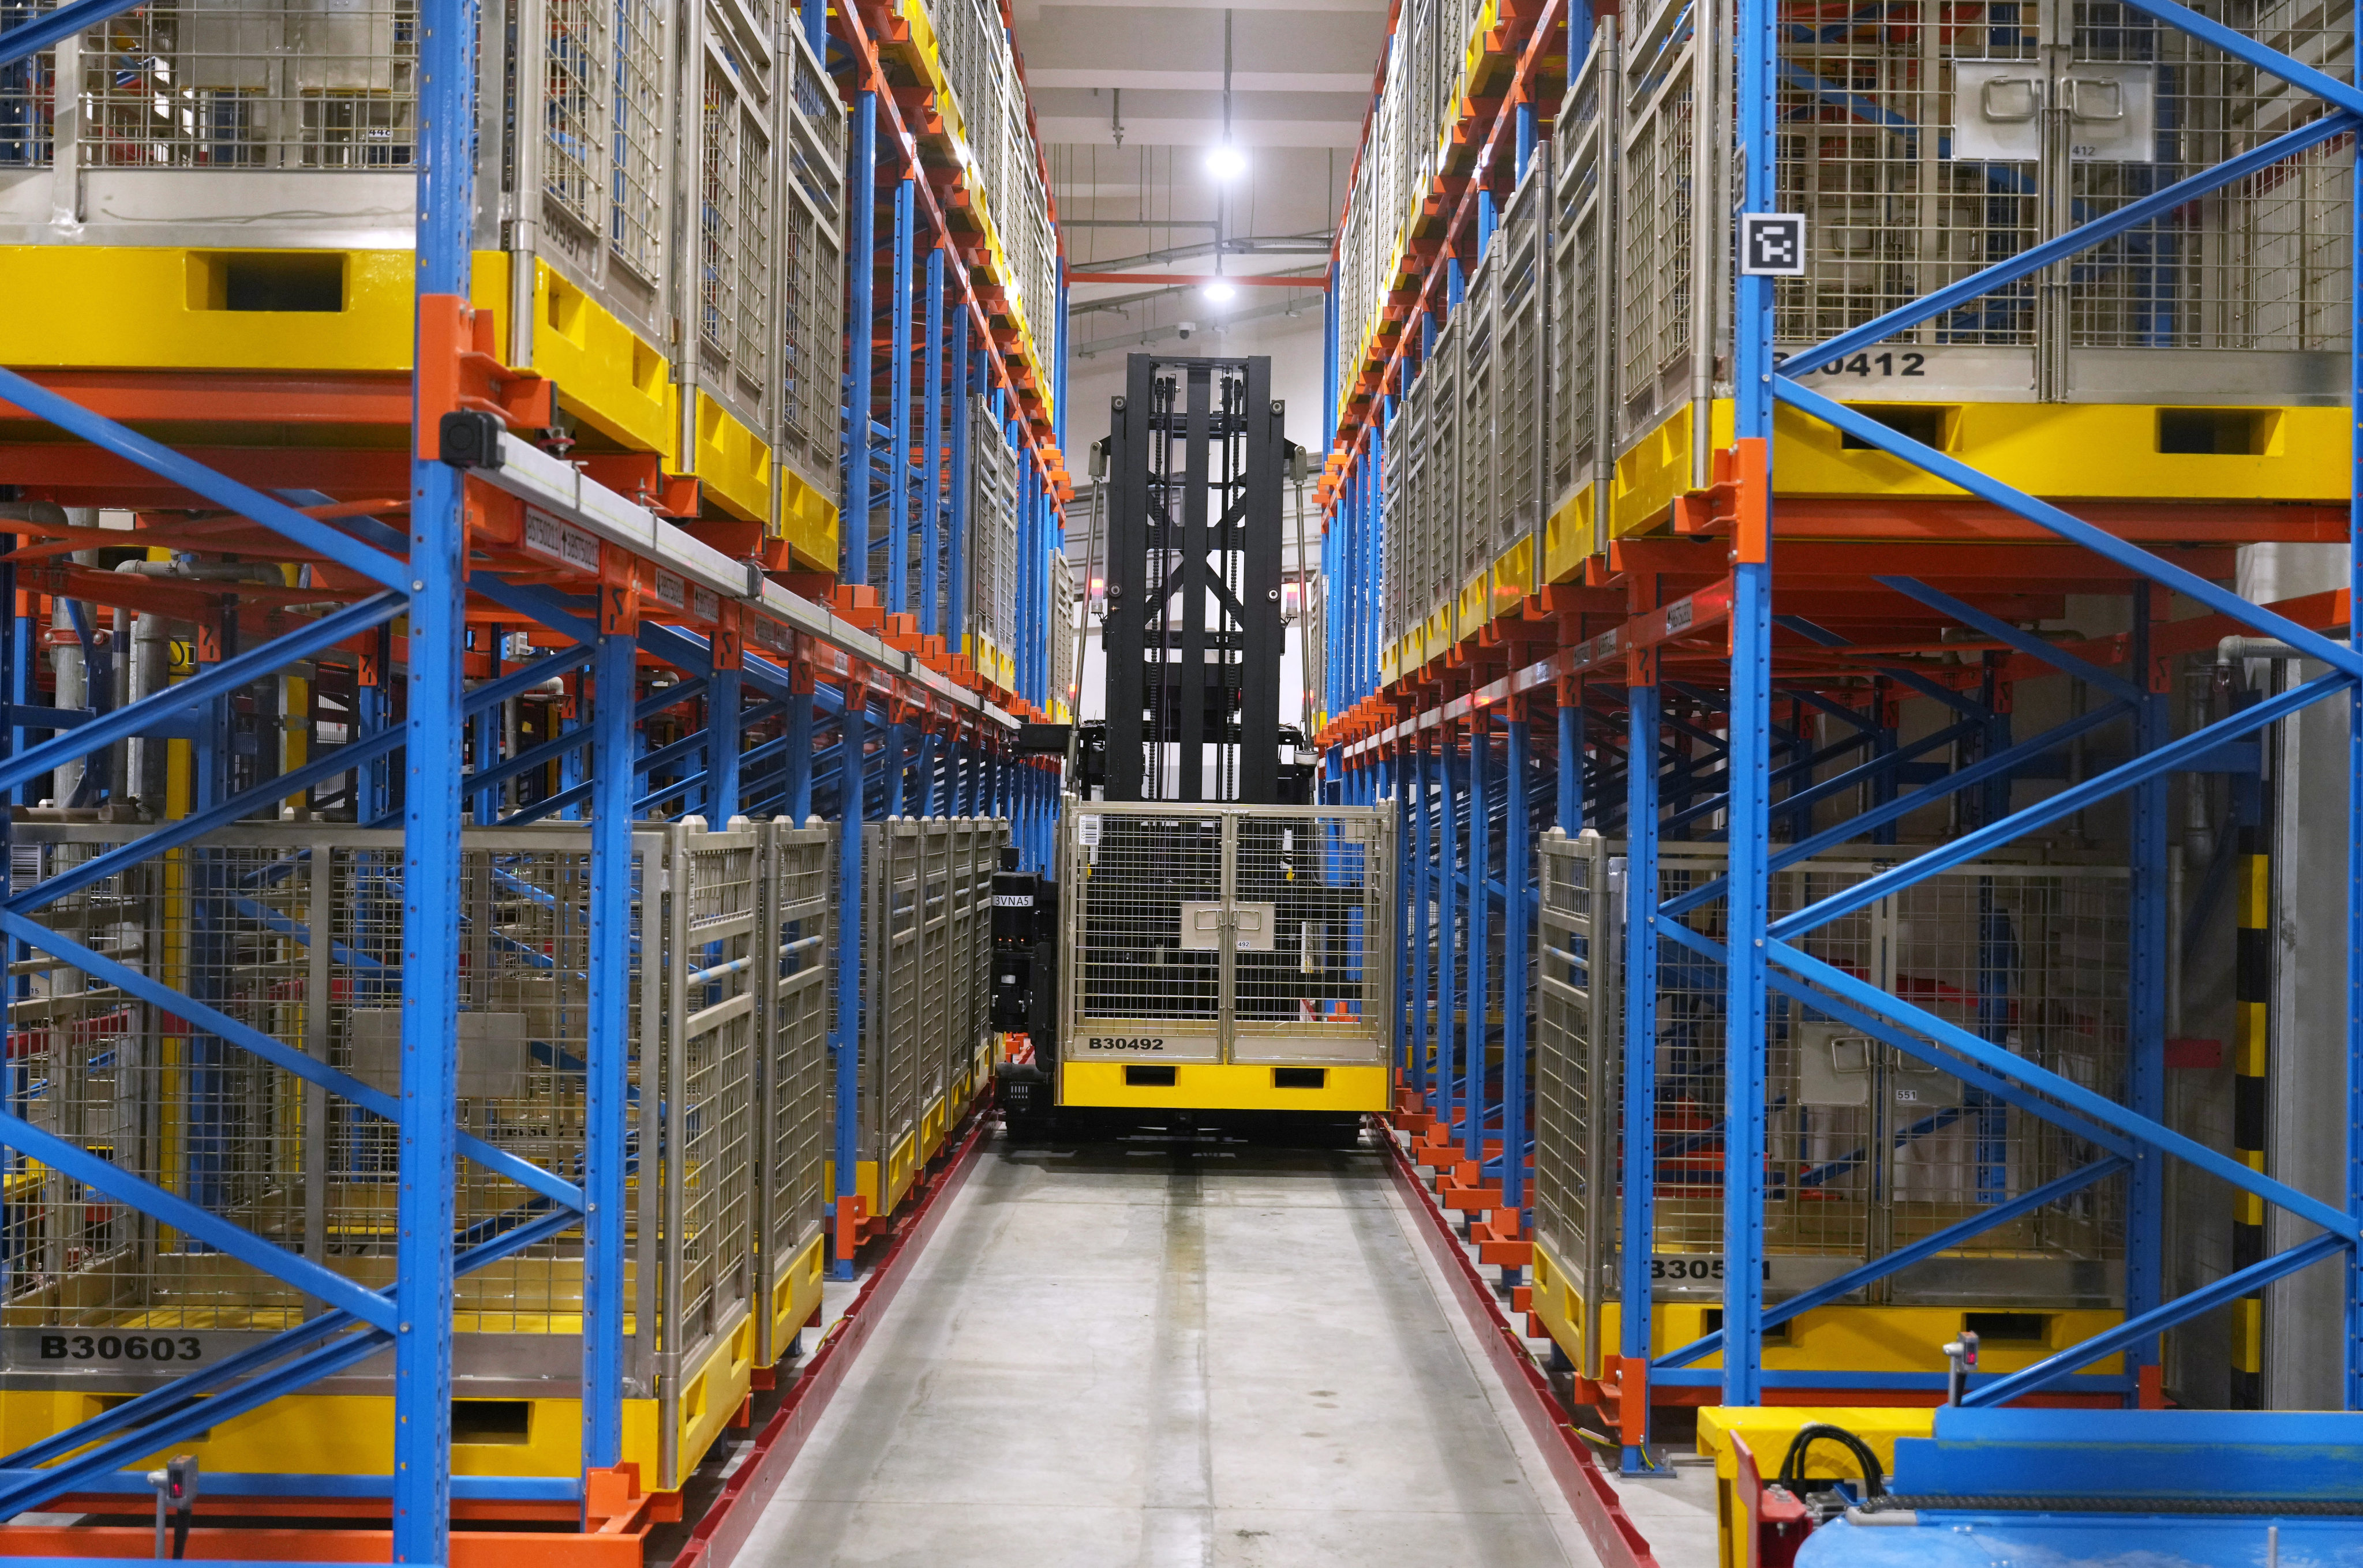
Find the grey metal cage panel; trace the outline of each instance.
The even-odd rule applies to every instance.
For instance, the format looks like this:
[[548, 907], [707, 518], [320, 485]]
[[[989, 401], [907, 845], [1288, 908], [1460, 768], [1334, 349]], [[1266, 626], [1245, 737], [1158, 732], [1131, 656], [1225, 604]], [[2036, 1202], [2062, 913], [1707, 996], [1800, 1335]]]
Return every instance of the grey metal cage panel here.
[[1416, 462], [1425, 434], [1424, 407], [1416, 408], [1406, 397], [1388, 427], [1381, 470], [1381, 602], [1379, 614], [1381, 644], [1391, 644], [1403, 635], [1408, 595], [1404, 580], [1409, 547], [1407, 536], [1411, 486], [1409, 471]]
[[[763, 843], [754, 827], [706, 832], [693, 823], [668, 827], [664, 1058], [659, 1088], [662, 1122], [663, 1248], [659, 1365], [661, 1386], [673, 1387], [753, 1310], [760, 1059]], [[664, 1473], [678, 1485], [678, 1422], [659, 1430]]]
[[1005, 656], [1015, 653], [1018, 461], [984, 397], [971, 394], [970, 496], [967, 546], [971, 580], [967, 605], [971, 633], [981, 636]]
[[919, 835], [915, 819], [896, 819], [864, 826], [863, 877], [862, 1013], [859, 1049], [861, 1119], [857, 1147], [861, 1158], [883, 1163], [901, 1141], [915, 1133], [918, 1118], [921, 929]]
[[[760, 834], [675, 827], [636, 830], [627, 1086], [642, 1173], [627, 1222], [625, 1294], [630, 1317], [624, 1395], [656, 1397], [675, 1430], [681, 1379], [748, 1311], [755, 1237], [759, 967], [747, 959], [757, 930]], [[392, 1185], [399, 1154], [390, 1128], [335, 1096], [60, 960], [36, 956], [10, 1006], [12, 1109], [199, 1205], [372, 1288], [393, 1278]], [[44, 907], [41, 922], [379, 1089], [398, 1088], [402, 834], [326, 824], [243, 824], [128, 867]], [[462, 833], [462, 995], [456, 1116], [465, 1130], [547, 1169], [571, 1175], [582, 1162], [591, 873], [587, 827], [468, 828]], [[213, 1360], [317, 1311], [298, 1291], [17, 1156], [10, 1157], [11, 1203], [0, 1226], [0, 1387], [49, 1386], [60, 1374], [37, 1353], [38, 1328], [72, 1326], [185, 1333]], [[571, 1231], [461, 1279], [455, 1302], [458, 1376], [471, 1396], [568, 1397], [579, 1386], [582, 1241]], [[17, 886], [26, 889], [147, 834], [148, 828], [24, 823], [16, 834]], [[465, 1159], [454, 1165], [459, 1234], [483, 1238], [539, 1215], [540, 1198]], [[122, 1363], [103, 1375], [133, 1388], [173, 1375], [172, 1367]], [[325, 1388], [364, 1392], [383, 1386], [376, 1363]]]
[[830, 80], [797, 27], [782, 49], [786, 96], [779, 265], [779, 409], [777, 455], [782, 465], [834, 502], [838, 498], [845, 270], [843, 224], [848, 116]]
[[1048, 690], [1051, 701], [1065, 703], [1071, 712], [1078, 701], [1075, 625], [1077, 607], [1073, 568], [1064, 551], [1059, 551], [1049, 556], [1049, 615], [1043, 634], [1047, 639], [1046, 662], [1052, 675]]
[[831, 907], [833, 834], [824, 825], [799, 827], [781, 818], [763, 826], [766, 863], [761, 931], [771, 940], [771, 954], [758, 965], [761, 1014], [758, 1189], [755, 1276], [765, 1305], [757, 1313], [759, 1358], [765, 1365], [776, 1362], [787, 1348], [774, 1340], [779, 1310], [791, 1292], [788, 1273], [823, 1225], [826, 1110], [830, 1092], [827, 1070], [828, 969], [825, 962]]
[[922, 823], [918, 845], [918, 901], [919, 953], [915, 977], [921, 1040], [916, 1101], [923, 1109], [933, 1107], [947, 1096], [952, 1080], [951, 1049], [957, 1015], [952, 1011], [954, 945], [956, 825], [947, 819], [931, 819]]
[[[668, 190], [678, 166], [671, 146], [675, 127], [668, 61], [675, 19], [671, 10], [638, 0], [513, 0], [512, 68], [519, 79], [542, 78], [542, 135], [537, 141], [501, 138], [499, 181], [522, 224], [512, 224], [504, 247], [531, 255], [655, 344], [666, 342], [665, 294], [671, 244], [665, 212]], [[554, 297], [540, 306], [549, 330], [565, 331], [569, 313]], [[542, 198], [537, 206], [520, 193], [538, 186]]]
[[923, 1116], [957, 1084], [971, 1064], [984, 1026], [990, 929], [990, 882], [1009, 832], [1004, 820], [904, 817], [864, 825], [864, 937], [858, 1102], [861, 1121], [856, 1143], [861, 1159], [885, 1161], [921, 1130]]
[[[115, 17], [80, 39], [81, 160], [94, 166], [189, 169], [248, 168], [352, 171], [410, 166], [416, 155], [417, 14], [411, 0], [372, 0], [351, 6], [319, 3], [283, 6], [177, 0]], [[160, 96], [172, 106], [159, 113]]]
[[1454, 605], [1459, 583], [1458, 520], [1460, 510], [1460, 470], [1470, 416], [1460, 393], [1462, 369], [1460, 344], [1470, 329], [1463, 315], [1450, 317], [1437, 337], [1419, 381], [1428, 388], [1429, 451], [1424, 486], [1425, 591], [1419, 602], [1423, 616]]
[[1493, 455], [1497, 480], [1489, 519], [1489, 564], [1540, 531], [1547, 497], [1543, 484], [1548, 426], [1547, 341], [1552, 310], [1548, 214], [1552, 193], [1548, 141], [1537, 141], [1526, 172], [1506, 206], [1490, 248], [1497, 256]]
[[[684, 140], [694, 125], [694, 152], [683, 196], [695, 218], [689, 237], [687, 315], [694, 324], [697, 388], [735, 414], [767, 443], [772, 439], [776, 371], [779, 167], [774, 152], [780, 139], [782, 105], [769, 41], [758, 51], [733, 24], [729, 0], [711, 0], [700, 12], [704, 27], [690, 67], [699, 94], [693, 121], [684, 121]], [[697, 417], [695, 409], [683, 409], [684, 420]]]
[[1574, 1301], [1581, 1303], [1584, 1375], [1599, 1375], [1598, 1305], [1614, 1262], [1618, 1231], [1616, 1144], [1599, 1132], [1619, 1126], [1622, 1021], [1617, 966], [1622, 955], [1621, 888], [1612, 886], [1606, 845], [1593, 834], [1571, 839], [1555, 829], [1538, 844], [1534, 1047], [1535, 1102], [1534, 1237], [1569, 1277]]
[[[2007, 1106], [1806, 1006], [1776, 998], [1768, 1027], [1767, 1297], [1793, 1295], [2089, 1163], [2098, 1153], [2046, 1121]], [[1801, 938], [1805, 950], [2047, 1067], [2111, 1095], [2124, 1092], [2130, 882], [2122, 867], [2028, 859], [1974, 862], [1914, 886]], [[1667, 941], [1659, 944], [1656, 1041], [1658, 1138], [1654, 1160], [1655, 1255], [1720, 1256], [1723, 1232], [1724, 969]], [[1874, 1302], [2103, 1309], [2122, 1302], [2123, 1183], [2113, 1178], [1880, 1281], [1859, 1298]], [[1575, 1136], [1537, 1137], [1537, 1191], [1566, 1192], [1583, 1180], [1605, 1201], [1619, 1177], [1608, 1160], [1621, 1142], [1622, 1103], [1594, 1093], [1584, 1122], [1565, 1105], [1537, 1110]], [[1589, 1043], [1595, 1085], [1612, 1078], [1602, 1045], [1620, 1031], [1625, 1001], [1618, 970], [1592, 971], [1593, 1038], [1581, 1043], [1571, 1014], [1538, 1018], [1538, 1049], [1564, 1059]], [[1770, 908], [1776, 920], [1882, 868], [1857, 849], [1815, 856], [1772, 877]], [[1617, 1222], [1598, 1209], [1588, 1231], [1575, 1233], [1564, 1210], [1553, 1221], [1582, 1242], [1561, 1264], [1596, 1268], [1598, 1299], [1616, 1297]], [[1662, 845], [1658, 895], [1662, 901], [1723, 873], [1725, 856], [1714, 844]], [[1606, 865], [1610, 884], [1623, 881], [1622, 845], [1546, 839], [1545, 858], [1583, 853]], [[1659, 1298], [1719, 1298], [1718, 1281], [1665, 1277], [1653, 1286]], [[1722, 906], [1715, 902], [1681, 917], [1694, 931], [1722, 941]], [[1565, 961], [1540, 952], [1544, 996], [1568, 984]], [[1567, 935], [1570, 922], [1548, 911], [1537, 929]]]
[[1255, 806], [1070, 801], [1061, 820], [1064, 1038], [1079, 1058], [1346, 1064], [1384, 1061], [1392, 1025], [1394, 913], [1392, 813], [1383, 808]]
[[1614, 330], [1612, 282], [1617, 271], [1602, 260], [1616, 253], [1611, 234], [1615, 207], [1614, 28], [1596, 30], [1592, 46], [1570, 82], [1555, 129], [1550, 321], [1547, 353], [1550, 436], [1544, 501], [1554, 512], [1584, 486], [1606, 478], [1601, 434], [1603, 403], [1613, 406], [1613, 382], [1603, 380], [1617, 359], [1601, 350]]
[[1625, 103], [1618, 165], [1621, 177], [1619, 315], [1620, 442], [1637, 437], [1689, 394], [1693, 291], [1699, 284], [1696, 270], [1714, 261], [1692, 256], [1695, 52], [1691, 9], [1658, 4], [1634, 23], [1625, 62]]
[[1451, 504], [1453, 547], [1446, 593], [1455, 595], [1492, 563], [1492, 519], [1498, 512], [1503, 476], [1499, 452], [1500, 320], [1497, 307], [1503, 259], [1498, 245], [1491, 247], [1470, 277], [1464, 300], [1455, 316], [1458, 359], [1456, 387], [1459, 404], [1456, 448], [1456, 481]]

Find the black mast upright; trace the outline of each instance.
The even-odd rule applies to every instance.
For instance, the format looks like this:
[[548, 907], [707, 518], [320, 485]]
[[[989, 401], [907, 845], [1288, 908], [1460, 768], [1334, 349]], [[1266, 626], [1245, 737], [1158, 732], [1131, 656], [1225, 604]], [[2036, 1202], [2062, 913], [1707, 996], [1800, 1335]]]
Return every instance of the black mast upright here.
[[1278, 803], [1281, 632], [1281, 491], [1285, 472], [1283, 405], [1270, 397], [1270, 359], [1129, 356], [1126, 393], [1112, 402], [1109, 466], [1113, 480], [1105, 581], [1106, 798]]

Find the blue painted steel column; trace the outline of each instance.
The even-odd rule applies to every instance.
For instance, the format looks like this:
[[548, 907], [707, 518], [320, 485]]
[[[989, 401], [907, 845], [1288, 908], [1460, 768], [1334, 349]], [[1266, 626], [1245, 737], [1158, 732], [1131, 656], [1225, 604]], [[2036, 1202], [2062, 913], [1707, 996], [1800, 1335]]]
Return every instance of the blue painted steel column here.
[[1464, 1103], [1469, 1110], [1464, 1139], [1465, 1158], [1481, 1162], [1487, 1109], [1488, 1017], [1491, 990], [1490, 907], [1491, 847], [1489, 794], [1490, 739], [1487, 710], [1475, 706], [1469, 718], [1467, 894], [1467, 959], [1464, 975], [1467, 1017], [1464, 1021]]
[[1412, 912], [1409, 920], [1412, 1046], [1412, 1083], [1424, 1086], [1430, 1108], [1438, 1101], [1431, 1050], [1431, 992], [1430, 914], [1433, 896], [1431, 877], [1434, 812], [1431, 803], [1428, 757], [1423, 742], [1415, 735], [1410, 740], [1407, 759], [1412, 808], [1411, 854]]
[[713, 827], [720, 829], [738, 812], [740, 795], [740, 763], [743, 670], [736, 666], [725, 669], [718, 662], [710, 676], [705, 697], [707, 708], [705, 815]]
[[[1725, 1280], [1723, 1403], [1749, 1407], [1761, 1403], [1760, 1382], [1766, 1126], [1768, 854], [1770, 695], [1770, 496], [1772, 280], [1744, 275], [1736, 281], [1735, 381], [1736, 430], [1744, 457], [1741, 484], [1761, 486], [1754, 502], [1766, 515], [1751, 525], [1744, 492], [1734, 550], [1729, 690], [1729, 874], [1725, 1192]], [[1770, 101], [1777, 50], [1774, 0], [1738, 0], [1736, 127], [1746, 166], [1742, 212], [1770, 212], [1776, 202]]]
[[905, 781], [909, 757], [909, 725], [899, 722], [890, 722], [886, 727], [884, 745], [881, 761], [885, 789], [884, 817], [890, 821], [905, 815]]
[[[391, 1486], [391, 1562], [425, 1565], [449, 1562], [456, 1124], [455, 1106], [460, 864], [465, 564], [464, 473], [424, 451], [413, 453], [409, 525], [410, 589], [405, 740], [403, 988], [401, 1010], [393, 1474]], [[421, 9], [418, 169], [415, 243], [417, 294], [463, 302], [471, 296], [477, 11], [471, 0], [429, 0]], [[422, 323], [414, 340], [414, 366], [427, 335]]]
[[810, 671], [799, 666], [792, 678], [795, 689], [789, 696], [784, 729], [786, 787], [786, 814], [799, 826], [806, 824], [813, 816], [812, 798], [815, 695], [812, 690]]
[[1448, 1128], [1459, 1093], [1455, 1063], [1459, 1039], [1459, 945], [1460, 889], [1459, 875], [1461, 859], [1458, 778], [1461, 770], [1457, 754], [1454, 726], [1448, 722], [1438, 726], [1439, 748], [1437, 762], [1440, 814], [1437, 833], [1438, 850], [1437, 1002], [1437, 1113]]
[[1391, 756], [1392, 800], [1394, 808], [1391, 814], [1395, 844], [1393, 867], [1397, 942], [1393, 957], [1392, 1050], [1400, 1086], [1416, 1085], [1418, 1067], [1413, 1046], [1416, 1032], [1410, 1017], [1413, 940], [1413, 901], [1415, 876], [1413, 865], [1414, 782], [1416, 777], [1416, 754], [1406, 746]]
[[826, 68], [827, 54], [826, 19], [828, 6], [827, 0], [802, 0], [802, 22], [806, 40], [816, 57]]
[[586, 699], [592, 734], [591, 878], [585, 1096], [587, 1200], [583, 1272], [585, 1407], [582, 1430], [585, 1470], [612, 1468], [622, 1461], [621, 1382], [623, 1374], [626, 1264], [628, 1259], [627, 1191], [632, 924], [631, 842], [634, 782], [631, 763], [637, 655], [636, 633], [628, 626], [603, 633], [594, 646], [594, 690]]
[[1582, 792], [1584, 735], [1581, 685], [1570, 682], [1560, 693], [1558, 719], [1559, 753], [1556, 823], [1571, 837], [1582, 831], [1584, 821]]
[[[489, 774], [500, 765], [499, 747], [502, 712], [498, 706], [479, 712], [469, 723], [471, 773], [480, 776]], [[478, 825], [492, 825], [498, 822], [499, 788], [472, 790], [473, 819]], [[489, 641], [489, 679], [497, 680], [502, 673], [501, 649], [502, 629], [495, 624], [483, 629]]]
[[969, 522], [969, 481], [971, 458], [969, 399], [972, 374], [970, 345], [971, 314], [964, 304], [953, 312], [953, 364], [957, 372], [958, 389], [950, 413], [949, 497], [947, 558], [947, 611], [945, 633], [950, 653], [974, 655], [975, 651], [967, 645], [968, 617], [966, 550]]
[[[1658, 759], [1659, 713], [1656, 653], [1650, 650], [1628, 656], [1632, 668], [1627, 689], [1627, 847], [1625, 904], [1622, 1193], [1620, 1324], [1623, 1386], [1629, 1396], [1638, 1394], [1623, 1423], [1625, 1437], [1647, 1438], [1647, 1368], [1652, 1351], [1658, 1008]], [[1643, 1448], [1628, 1441], [1622, 1448], [1622, 1470], [1630, 1475], [1645, 1469]]]
[[888, 451], [887, 609], [892, 613], [909, 612], [909, 536], [913, 434], [911, 417], [914, 264], [915, 214], [914, 173], [907, 171], [895, 183], [893, 212], [892, 298], [890, 304], [890, 398]]
[[[1528, 722], [1523, 710], [1514, 708], [1506, 727], [1506, 813], [1503, 856], [1503, 1206], [1514, 1210], [1524, 1209], [1523, 1171], [1526, 1123], [1527, 973], [1534, 896], [1530, 882], [1534, 870], [1530, 842], [1531, 819], [1527, 783], [1530, 738]], [[1505, 1277], [1517, 1274], [1514, 1266], [1505, 1271]]]
[[857, 93], [851, 119], [848, 196], [851, 233], [848, 249], [850, 297], [847, 328], [850, 360], [846, 384], [845, 502], [840, 526], [843, 542], [841, 580], [849, 585], [868, 585], [872, 481], [869, 458], [872, 407], [870, 345], [874, 318], [877, 110], [874, 92]]
[[[838, 959], [834, 1076], [834, 1194], [838, 1224], [844, 1224], [859, 1189], [859, 1044], [860, 1040], [863, 875], [863, 779], [867, 729], [866, 674], [848, 684], [842, 718], [840, 813], [838, 852]], [[832, 1249], [831, 1278], [853, 1278], [851, 1249], [840, 1235]]]
[[[2162, 1121], [2166, 1115], [2164, 1043], [2166, 965], [2176, 960], [2168, 941], [2169, 775], [2160, 771], [2135, 785], [2131, 801], [2128, 1062], [2126, 1103], [2139, 1115]], [[2138, 1144], [2128, 1177], [2124, 1270], [2125, 1316], [2139, 1319], [2163, 1301], [2164, 1155], [2158, 1149]], [[2134, 756], [2148, 756], [2172, 738], [2167, 690], [2152, 652], [2154, 602], [2162, 618], [2166, 590], [2143, 583], [2133, 593], [2131, 638], [2132, 669], [2145, 690], [2136, 704]], [[2138, 1403], [2140, 1379], [2159, 1364], [2159, 1339], [2152, 1335], [2125, 1349], [2123, 1362], [2137, 1385], [2127, 1404]]]
[[928, 248], [925, 268], [926, 314], [926, 344], [922, 372], [925, 385], [920, 472], [922, 580], [917, 613], [922, 635], [945, 635], [937, 581], [942, 571], [940, 527], [943, 496], [944, 345], [946, 293], [943, 247], [937, 243]]

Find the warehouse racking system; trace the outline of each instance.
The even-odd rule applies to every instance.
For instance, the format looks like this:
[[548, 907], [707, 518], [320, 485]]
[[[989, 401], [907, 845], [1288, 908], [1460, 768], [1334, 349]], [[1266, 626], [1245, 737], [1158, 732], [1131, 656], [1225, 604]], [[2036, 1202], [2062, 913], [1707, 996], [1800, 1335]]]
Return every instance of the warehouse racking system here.
[[11, 1066], [4, 1109], [7, 1514], [70, 1505], [83, 1524], [15, 1534], [18, 1551], [91, 1551], [151, 1501], [132, 1461], [171, 1446], [200, 1456], [215, 1508], [313, 1521], [233, 1551], [439, 1562], [516, 1555], [633, 1562], [704, 1453], [816, 1320], [822, 1281], [890, 1223], [982, 1091], [993, 1049], [981, 995], [985, 888], [1004, 850], [1046, 861], [1059, 775], [1015, 745], [1020, 723], [1065, 711], [1046, 623], [1061, 579], [1063, 261], [1005, 12], [960, 0], [843, 6], [462, 5], [248, 8], [72, 0], [0, 29], [0, 279], [31, 301], [0, 371], [0, 587], [15, 614], [5, 653]]
[[[2347, 542], [2353, 520], [2354, 12], [2223, 3], [1846, 7], [1406, 1], [1395, 13], [1333, 257], [1321, 731], [1331, 797], [1403, 812], [1401, 1106], [1448, 1206], [1621, 1435], [1625, 1468], [1647, 1469], [1650, 1405], [1930, 1403], [1943, 1396], [1946, 1343], [1995, 1315], [1968, 1401], [2160, 1402], [2164, 1336], [2211, 1334], [2235, 1403], [2257, 1402], [2264, 1287], [2320, 1262], [2343, 1271], [2343, 1346], [2345, 1403], [2361, 1405], [2363, 1161], [2348, 1116], [2328, 1200], [2266, 1173], [2261, 949], [2203, 942], [2237, 876], [2243, 944], [2269, 922], [2254, 801], [2268, 725], [2357, 691], [2349, 577], [2268, 603], [2242, 552]], [[2169, 1074], [2214, 1060], [2180, 1029], [2181, 989], [2220, 971], [2230, 988], [2231, 1141], [2195, 1134], [2169, 1111]], [[2220, 1268], [2169, 1262], [2167, 1210], [2204, 1186], [2229, 1196], [2240, 1223]], [[2335, 955], [2363, 933], [2363, 881], [2349, 876], [2344, 915], [2295, 939]], [[2349, 1084], [2363, 1083], [2363, 1010], [2349, 984], [2335, 1029]], [[2345, 814], [2308, 828], [2356, 861], [2363, 835]]]

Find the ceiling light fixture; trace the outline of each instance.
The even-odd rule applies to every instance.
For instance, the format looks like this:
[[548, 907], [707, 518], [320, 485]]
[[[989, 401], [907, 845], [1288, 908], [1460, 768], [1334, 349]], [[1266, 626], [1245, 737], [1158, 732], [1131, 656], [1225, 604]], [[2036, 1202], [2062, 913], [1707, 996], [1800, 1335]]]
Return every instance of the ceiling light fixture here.
[[1247, 171], [1247, 160], [1245, 155], [1234, 146], [1225, 143], [1209, 149], [1206, 159], [1206, 169], [1216, 180], [1226, 182], [1238, 178]]
[[1236, 289], [1230, 282], [1218, 278], [1204, 285], [1203, 293], [1209, 302], [1219, 304], [1230, 303], [1236, 296]]

